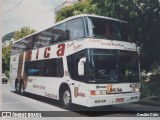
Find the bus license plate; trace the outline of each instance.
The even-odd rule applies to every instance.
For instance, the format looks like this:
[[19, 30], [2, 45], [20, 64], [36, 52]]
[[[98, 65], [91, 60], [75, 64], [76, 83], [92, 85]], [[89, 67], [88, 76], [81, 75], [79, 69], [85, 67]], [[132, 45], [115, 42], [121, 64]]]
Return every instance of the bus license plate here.
[[124, 102], [124, 98], [118, 98], [117, 97], [116, 102]]

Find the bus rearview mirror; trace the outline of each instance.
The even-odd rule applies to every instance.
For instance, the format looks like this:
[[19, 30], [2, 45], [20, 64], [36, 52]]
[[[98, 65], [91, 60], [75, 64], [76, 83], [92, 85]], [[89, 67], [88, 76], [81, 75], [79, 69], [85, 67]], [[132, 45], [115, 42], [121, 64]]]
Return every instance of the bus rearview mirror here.
[[78, 75], [83, 76], [84, 74], [84, 69], [86, 60], [85, 56], [84, 58], [81, 58], [78, 63]]

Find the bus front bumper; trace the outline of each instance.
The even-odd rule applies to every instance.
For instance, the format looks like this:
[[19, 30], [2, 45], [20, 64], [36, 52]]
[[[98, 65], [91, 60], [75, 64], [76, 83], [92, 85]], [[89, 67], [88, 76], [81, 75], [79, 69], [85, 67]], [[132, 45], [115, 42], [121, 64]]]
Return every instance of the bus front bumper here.
[[88, 96], [87, 103], [85, 106], [90, 107], [100, 106], [109, 105], [119, 104], [128, 103], [137, 102], [139, 100], [140, 96], [140, 92], [136, 92], [134, 93], [117, 94], [103, 95]]

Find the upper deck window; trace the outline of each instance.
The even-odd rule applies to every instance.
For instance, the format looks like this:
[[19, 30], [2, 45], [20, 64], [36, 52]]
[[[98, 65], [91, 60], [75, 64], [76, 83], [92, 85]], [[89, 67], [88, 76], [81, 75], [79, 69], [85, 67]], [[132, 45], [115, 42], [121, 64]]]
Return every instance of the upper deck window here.
[[79, 39], [83, 37], [84, 37], [84, 27], [82, 18], [76, 18], [78, 19], [74, 19], [67, 22], [67, 38], [68, 40]]
[[88, 35], [89, 37], [102, 38], [114, 40], [125, 41], [129, 41], [128, 31], [127, 28], [126, 23], [118, 21], [115, 21], [107, 19], [100, 18], [88, 17], [87, 21], [88, 25]]

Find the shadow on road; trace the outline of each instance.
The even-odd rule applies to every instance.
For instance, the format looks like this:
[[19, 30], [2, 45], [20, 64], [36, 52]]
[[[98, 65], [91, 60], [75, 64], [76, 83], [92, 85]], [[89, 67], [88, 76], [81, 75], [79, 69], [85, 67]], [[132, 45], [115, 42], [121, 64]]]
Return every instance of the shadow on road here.
[[[71, 109], [68, 111], [67, 112], [64, 108], [64, 111], [58, 111], [60, 112], [64, 112], [61, 115], [65, 117], [64, 114], [65, 113], [69, 115], [65, 115], [68, 117], [73, 115], [70, 114], [75, 113], [73, 116], [77, 116], [82, 117], [87, 116], [85, 117], [90, 117], [107, 116], [114, 116], [116, 114], [122, 114], [122, 117], [127, 115], [128, 114], [135, 114], [135, 112], [130, 110], [131, 109], [122, 108], [114, 106], [111, 106], [107, 105], [109, 106], [98, 107], [94, 107], [90, 108], [78, 105], [73, 104]], [[38, 101], [46, 103], [63, 109], [58, 100], [54, 100], [50, 98], [48, 98], [41, 96], [29, 93], [25, 93], [24, 97], [30, 98], [35, 100]], [[12, 93], [17, 94], [13, 90]], [[60, 115], [59, 117], [61, 117]]]

